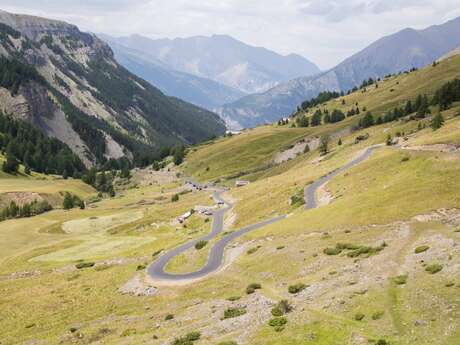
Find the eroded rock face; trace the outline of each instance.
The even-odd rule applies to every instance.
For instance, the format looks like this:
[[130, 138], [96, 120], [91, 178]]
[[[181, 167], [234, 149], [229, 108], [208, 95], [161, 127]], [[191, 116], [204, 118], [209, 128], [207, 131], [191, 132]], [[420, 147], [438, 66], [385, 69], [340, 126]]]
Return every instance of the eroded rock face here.
[[57, 138], [65, 143], [89, 166], [105, 159], [126, 157], [132, 160], [134, 153], [147, 146], [154, 150], [180, 142], [191, 144], [225, 133], [224, 123], [217, 115], [174, 98], [167, 97], [151, 85], [127, 71], [117, 63], [109, 46], [94, 35], [82, 32], [75, 26], [59, 21], [24, 15], [18, 15], [0, 11], [0, 55], [32, 68], [40, 77], [32, 77], [25, 72], [18, 79], [20, 86], [18, 90], [8, 90], [0, 88], [0, 110], [18, 119], [25, 120], [37, 126], [46, 134]]

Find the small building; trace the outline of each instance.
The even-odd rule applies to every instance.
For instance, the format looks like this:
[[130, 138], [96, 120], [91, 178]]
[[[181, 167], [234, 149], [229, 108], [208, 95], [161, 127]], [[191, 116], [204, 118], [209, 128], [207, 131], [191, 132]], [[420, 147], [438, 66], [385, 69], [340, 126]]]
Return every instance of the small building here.
[[235, 183], [236, 188], [237, 187], [242, 187], [247, 185], [251, 182], [248, 181], [241, 180], [237, 181]]

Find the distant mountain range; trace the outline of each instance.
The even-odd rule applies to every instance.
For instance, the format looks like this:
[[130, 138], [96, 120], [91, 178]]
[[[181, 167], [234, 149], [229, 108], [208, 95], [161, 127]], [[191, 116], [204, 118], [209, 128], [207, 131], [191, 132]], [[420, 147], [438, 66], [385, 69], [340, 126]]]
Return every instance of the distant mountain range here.
[[88, 167], [111, 158], [127, 157], [134, 160], [142, 159], [144, 155], [157, 153], [163, 148], [181, 143], [194, 144], [225, 132], [225, 124], [216, 114], [176, 98], [167, 96], [147, 82], [131, 73], [116, 62], [109, 46], [94, 35], [82, 32], [75, 26], [64, 22], [0, 11], [0, 55], [3, 65], [11, 67], [1, 69], [0, 82], [0, 111], [33, 124], [49, 136], [54, 137], [67, 144]]
[[232, 102], [246, 95], [244, 92], [206, 78], [199, 77], [191, 74], [178, 71], [171, 68], [161, 61], [141, 51], [126, 47], [117, 42], [118, 39], [105, 35], [99, 34], [98, 36], [110, 45], [115, 55], [117, 61], [131, 72], [144, 79], [168, 95], [174, 96], [202, 107], [209, 109], [213, 109], [223, 104]]
[[268, 122], [272, 122], [293, 112], [297, 105], [306, 100], [314, 97], [322, 91], [346, 91], [362, 83], [364, 79], [382, 77], [388, 74], [406, 70], [415, 67], [421, 67], [430, 63], [460, 46], [460, 17], [443, 24], [432, 26], [423, 30], [405, 29], [394, 34], [380, 39], [330, 70], [315, 76], [306, 76], [282, 83], [264, 92], [247, 96], [234, 102], [221, 107], [216, 111], [229, 123], [234, 123], [233, 127], [252, 127]]
[[[202, 78], [209, 79], [239, 91], [245, 94], [264, 91], [280, 83], [297, 77], [316, 74], [320, 72], [319, 68], [314, 64], [301, 56], [294, 54], [283, 56], [264, 48], [251, 46], [225, 35], [214, 35], [210, 37], [200, 36], [186, 38], [166, 39], [153, 39], [137, 35], [116, 38], [105, 35], [99, 35], [104, 39], [116, 50], [122, 55], [128, 53], [144, 60], [148, 60], [157, 66], [161, 64], [169, 69]], [[124, 49], [130, 49], [129, 53]]]

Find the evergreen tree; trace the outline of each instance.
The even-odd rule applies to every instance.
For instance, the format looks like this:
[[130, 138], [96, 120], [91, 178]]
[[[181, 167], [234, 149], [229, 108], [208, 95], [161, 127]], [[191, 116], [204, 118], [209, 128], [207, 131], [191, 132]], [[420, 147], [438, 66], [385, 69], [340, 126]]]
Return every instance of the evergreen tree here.
[[342, 145], [342, 141], [341, 138], [339, 138], [338, 143], [339, 147], [340, 146]]
[[15, 174], [18, 172], [19, 164], [18, 160], [13, 156], [11, 154], [7, 153], [6, 159], [3, 163], [2, 167], [2, 171], [9, 174]]
[[413, 110], [412, 103], [410, 100], [406, 102], [405, 109], [404, 111], [405, 115], [408, 115], [413, 113], [414, 112]]
[[321, 125], [322, 118], [322, 114], [321, 110], [318, 109], [314, 114], [311, 119], [311, 126], [317, 126]]
[[64, 197], [63, 204], [63, 208], [66, 210], [72, 209], [74, 206], [74, 200], [70, 193], [66, 192]]
[[329, 151], [329, 145], [330, 137], [327, 135], [323, 135], [320, 139], [320, 144], [319, 146], [320, 154], [323, 155], [327, 154]]
[[363, 128], [367, 128], [373, 126], [374, 124], [374, 120], [373, 116], [371, 112], [367, 112], [365, 116], [359, 121], [359, 127]]
[[441, 113], [439, 111], [433, 118], [431, 122], [431, 127], [434, 131], [437, 130], [442, 127], [444, 123], [444, 119]]

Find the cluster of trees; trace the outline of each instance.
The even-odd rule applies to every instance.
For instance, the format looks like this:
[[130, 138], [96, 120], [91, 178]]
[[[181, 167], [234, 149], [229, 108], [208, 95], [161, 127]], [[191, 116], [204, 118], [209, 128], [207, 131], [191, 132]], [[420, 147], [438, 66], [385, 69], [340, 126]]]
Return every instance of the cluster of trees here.
[[[94, 187], [98, 191], [102, 193], [108, 193], [111, 197], [115, 196], [115, 191], [113, 185], [113, 181], [116, 175], [116, 171], [102, 171], [98, 172], [96, 168], [91, 168], [82, 176], [82, 181]], [[129, 169], [122, 169], [120, 175], [120, 176], [129, 177], [130, 173]]]
[[439, 105], [441, 110], [445, 110], [451, 107], [453, 102], [460, 101], [460, 79], [455, 79], [444, 84], [440, 89], [438, 89], [433, 98], [432, 103], [435, 105]]
[[54, 138], [48, 138], [40, 131], [31, 125], [23, 121], [18, 121], [11, 118], [0, 113], [0, 150], [5, 153], [6, 159], [2, 168], [6, 173], [16, 173], [20, 162], [26, 167], [26, 173], [30, 172], [30, 168], [40, 173], [53, 174], [58, 174], [65, 177], [69, 176], [78, 177], [85, 171], [85, 167], [79, 158], [65, 144]]
[[14, 201], [11, 201], [9, 205], [1, 210], [0, 215], [0, 221], [15, 218], [19, 218], [28, 217], [44, 213], [52, 210], [52, 206], [45, 200], [40, 201], [36, 200], [31, 202], [23, 204], [22, 206], [18, 206]]
[[306, 110], [307, 110], [318, 105], [326, 102], [330, 100], [335, 99], [344, 95], [343, 92], [336, 92], [324, 91], [326, 92], [321, 92], [318, 96], [308, 101], [304, 101], [301, 105], [301, 109]]
[[177, 145], [171, 149], [171, 155], [173, 156], [173, 160], [175, 165], [180, 165], [183, 161], [185, 157], [185, 147], [182, 145]]
[[41, 77], [33, 66], [27, 65], [22, 63], [17, 60], [10, 60], [4, 57], [0, 57], [0, 86], [9, 90], [13, 96], [18, 93], [19, 88], [22, 84], [32, 80], [42, 83], [44, 79]]
[[80, 199], [77, 195], [73, 195], [68, 192], [66, 192], [64, 196], [63, 204], [63, 208], [66, 210], [72, 209], [73, 208], [78, 207], [81, 209], [85, 209], [85, 205], [84, 201]]

